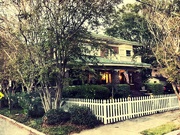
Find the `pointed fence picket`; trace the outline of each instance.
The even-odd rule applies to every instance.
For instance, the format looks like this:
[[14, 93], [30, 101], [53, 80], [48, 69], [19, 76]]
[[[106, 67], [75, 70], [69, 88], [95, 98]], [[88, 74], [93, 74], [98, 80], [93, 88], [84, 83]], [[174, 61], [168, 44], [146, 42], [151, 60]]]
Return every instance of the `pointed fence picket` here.
[[64, 105], [68, 108], [73, 105], [84, 106], [89, 107], [99, 120], [103, 122], [105, 124], [112, 123], [128, 119], [135, 118], [143, 116], [157, 113], [172, 110], [179, 109], [179, 105], [177, 97], [173, 94], [169, 94], [167, 95], [148, 96], [136, 97], [132, 97], [116, 99], [101, 100], [99, 99], [72, 99], [74, 98], [65, 99], [66, 104]]

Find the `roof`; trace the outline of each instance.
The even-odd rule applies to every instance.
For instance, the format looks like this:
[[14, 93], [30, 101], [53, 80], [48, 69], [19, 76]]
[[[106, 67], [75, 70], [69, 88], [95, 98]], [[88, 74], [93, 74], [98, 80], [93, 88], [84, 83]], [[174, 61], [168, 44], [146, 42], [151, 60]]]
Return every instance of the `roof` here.
[[97, 58], [99, 62], [98, 63], [99, 67], [100, 65], [105, 66], [118, 66], [133, 67], [150, 68], [151, 66], [151, 64], [144, 63], [134, 62], [129, 62], [121, 61], [106, 59], [108, 58], [97, 57]]
[[137, 42], [131, 41], [130, 41], [119, 38], [117, 38], [110, 36], [102, 34], [98, 34], [92, 33], [91, 34], [93, 38], [98, 40], [99, 41], [105, 42], [107, 44], [122, 45], [122, 44], [131, 45], [137, 46], [141, 46], [143, 45]]
[[[94, 64], [93, 61], [91, 61], [88, 57], [86, 60], [87, 64], [93, 66], [93, 65], [96, 66], [98, 65], [99, 66], [115, 67], [128, 67], [143, 68], [150, 68], [151, 66], [151, 64], [146, 63], [134, 62], [136, 61], [129, 62], [114, 60], [106, 58], [100, 57], [101, 56], [96, 56], [96, 61], [95, 59]], [[82, 62], [82, 60], [78, 59], [77, 58], [76, 62]]]

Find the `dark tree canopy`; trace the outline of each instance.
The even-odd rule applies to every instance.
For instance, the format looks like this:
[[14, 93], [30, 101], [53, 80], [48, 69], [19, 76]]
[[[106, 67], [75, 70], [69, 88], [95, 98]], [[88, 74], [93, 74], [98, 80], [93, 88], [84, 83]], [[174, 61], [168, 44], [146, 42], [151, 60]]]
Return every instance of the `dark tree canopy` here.
[[151, 33], [148, 28], [148, 23], [146, 19], [144, 17], [142, 13], [143, 5], [141, 4], [128, 4], [123, 6], [119, 9], [112, 18], [112, 22], [110, 26], [111, 27], [106, 28], [106, 29], [105, 33], [111, 36], [125, 39], [127, 40], [139, 42], [139, 43], [144, 45], [144, 46], [140, 48], [137, 48], [133, 51], [135, 51], [135, 55], [141, 55], [143, 59], [141, 60], [144, 62], [152, 64], [156, 64], [154, 56], [152, 54], [151, 47], [153, 44], [153, 37]]
[[[108, 20], [109, 16], [121, 1], [117, 0], [92, 0], [88, 1], [84, 0], [25, 0], [17, 1], [5, 0], [1, 7], [2, 11], [0, 14], [0, 19], [4, 21], [1, 24], [5, 31], [0, 30], [1, 34], [7, 33], [11, 38], [11, 43], [9, 40], [7, 35], [5, 40], [8, 41], [5, 48], [3, 49], [8, 57], [9, 69], [11, 68], [13, 72], [10, 77], [16, 75], [24, 86], [30, 91], [35, 88], [40, 86], [42, 90], [41, 97], [43, 101], [44, 108], [48, 109], [52, 108], [51, 97], [51, 92], [49, 92], [49, 87], [53, 85], [51, 83], [53, 79], [56, 88], [54, 92], [54, 108], [58, 108], [60, 106], [62, 90], [66, 82], [65, 73], [70, 63], [73, 64], [78, 59], [82, 60], [85, 65], [87, 58], [84, 54], [85, 52], [91, 51], [84, 47], [83, 41], [92, 38], [88, 29], [94, 29], [100, 25], [100, 21]], [[14, 48], [14, 52], [12, 54], [10, 48]], [[93, 42], [88, 44], [93, 45]]]

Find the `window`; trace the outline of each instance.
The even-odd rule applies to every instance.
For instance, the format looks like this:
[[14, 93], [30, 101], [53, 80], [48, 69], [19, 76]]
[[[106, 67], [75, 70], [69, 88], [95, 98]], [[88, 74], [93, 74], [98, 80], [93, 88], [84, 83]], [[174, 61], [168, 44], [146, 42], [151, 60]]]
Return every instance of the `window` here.
[[112, 79], [111, 78], [111, 73], [107, 72], [100, 72], [101, 78], [101, 83], [104, 84], [111, 83]]
[[108, 49], [103, 49], [105, 48], [101, 49], [101, 57], [107, 57], [108, 55]]
[[131, 50], [126, 50], [126, 56], [131, 56]]
[[113, 55], [119, 54], [119, 48], [117, 47], [112, 47], [110, 51], [110, 56], [115, 56]]
[[112, 48], [114, 52], [114, 54], [119, 54], [119, 48], [117, 47], [112, 47]]

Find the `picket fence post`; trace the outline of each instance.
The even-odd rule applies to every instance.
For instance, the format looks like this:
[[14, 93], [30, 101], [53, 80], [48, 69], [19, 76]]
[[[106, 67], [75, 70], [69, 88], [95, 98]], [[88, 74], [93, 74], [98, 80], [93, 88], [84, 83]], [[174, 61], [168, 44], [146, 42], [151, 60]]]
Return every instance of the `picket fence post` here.
[[132, 116], [132, 108], [131, 99], [132, 98], [128, 97], [128, 118], [131, 118]]
[[106, 104], [107, 106], [106, 102], [108, 101], [104, 100], [103, 101], [104, 113], [104, 124], [107, 124], [107, 109]]

